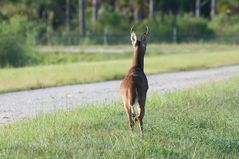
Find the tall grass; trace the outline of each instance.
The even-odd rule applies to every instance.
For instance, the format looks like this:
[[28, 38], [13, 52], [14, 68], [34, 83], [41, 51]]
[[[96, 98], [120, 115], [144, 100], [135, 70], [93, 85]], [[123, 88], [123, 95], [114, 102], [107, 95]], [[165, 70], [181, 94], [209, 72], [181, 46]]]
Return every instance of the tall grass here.
[[239, 100], [239, 90], [238, 88], [239, 78], [235, 78], [224, 82], [209, 84], [195, 88], [162, 95], [154, 95], [148, 98], [146, 106], [145, 127], [145, 139], [140, 138], [139, 128], [136, 128], [132, 134], [128, 131], [127, 120], [121, 102], [117, 102], [99, 107], [90, 106], [82, 108], [79, 108], [72, 112], [59, 112], [54, 114], [36, 117], [32, 119], [23, 121], [10, 125], [1, 127], [0, 132], [0, 158], [218, 158], [238, 158], [239, 154], [239, 110], [238, 106]]
[[[50, 65], [42, 66], [30, 67], [13, 69], [13, 68], [0, 69], [0, 92], [5, 92], [17, 90], [22, 90], [62, 85], [71, 84], [87, 83], [92, 82], [110, 80], [118, 79], [122, 78], [125, 73], [131, 65], [131, 59], [120, 59], [117, 60], [85, 62], [69, 64]], [[168, 54], [156, 55], [150, 56], [145, 58], [145, 70], [147, 74], [153, 74], [157, 73], [166, 72], [198, 69], [215, 67], [227, 65], [239, 64], [239, 52], [235, 49], [218, 52], [203, 52], [195, 54], [182, 53], [176, 54]]]

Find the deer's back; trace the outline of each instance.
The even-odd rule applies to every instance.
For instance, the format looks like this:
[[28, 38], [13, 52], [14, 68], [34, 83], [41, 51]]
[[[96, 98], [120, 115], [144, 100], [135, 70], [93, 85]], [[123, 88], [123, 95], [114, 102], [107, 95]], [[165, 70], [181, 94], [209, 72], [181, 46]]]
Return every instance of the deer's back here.
[[121, 93], [123, 93], [123, 92], [128, 90], [129, 89], [136, 89], [141, 92], [145, 92], [146, 93], [148, 89], [148, 83], [145, 73], [140, 68], [136, 67], [132, 67], [128, 72], [125, 77], [121, 83], [120, 88]]

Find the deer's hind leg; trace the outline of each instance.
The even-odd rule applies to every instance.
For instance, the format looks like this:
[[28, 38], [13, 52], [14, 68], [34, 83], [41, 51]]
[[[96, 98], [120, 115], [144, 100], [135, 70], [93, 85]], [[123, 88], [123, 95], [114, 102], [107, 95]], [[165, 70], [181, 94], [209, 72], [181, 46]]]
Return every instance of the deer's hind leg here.
[[127, 98], [125, 98], [123, 99], [124, 103], [124, 107], [128, 120], [129, 127], [132, 132], [134, 126], [134, 122], [132, 118], [132, 107], [130, 106]]

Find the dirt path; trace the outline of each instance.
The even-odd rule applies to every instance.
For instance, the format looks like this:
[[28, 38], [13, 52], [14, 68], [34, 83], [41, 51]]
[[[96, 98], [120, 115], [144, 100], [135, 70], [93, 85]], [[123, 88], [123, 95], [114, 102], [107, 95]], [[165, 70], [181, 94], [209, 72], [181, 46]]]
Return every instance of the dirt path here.
[[[48, 113], [55, 110], [64, 109], [69, 110], [77, 106], [83, 106], [88, 103], [92, 103], [109, 102], [113, 100], [120, 99], [118, 89], [120, 81], [107, 81], [109, 82], [104, 82], [89, 84], [75, 85], [34, 90], [17, 92], [12, 93], [0, 94], [0, 125], [10, 123], [22, 119], [31, 117], [35, 115], [44, 113]], [[149, 93], [158, 92], [162, 93], [166, 91], [173, 91], [175, 90], [193, 86], [205, 82], [212, 81], [216, 81], [226, 79], [239, 74], [239, 66], [229, 66], [225, 67], [217, 68], [212, 69], [204, 70], [181, 72], [173, 73], [168, 73], [156, 75], [152, 75], [148, 76], [149, 86]]]

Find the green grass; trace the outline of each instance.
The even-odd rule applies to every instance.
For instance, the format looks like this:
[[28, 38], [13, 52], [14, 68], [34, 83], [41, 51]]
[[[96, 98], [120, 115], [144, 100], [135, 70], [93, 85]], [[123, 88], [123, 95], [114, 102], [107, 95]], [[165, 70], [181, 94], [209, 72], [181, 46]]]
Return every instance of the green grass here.
[[82, 108], [79, 108], [72, 112], [60, 112], [49, 115], [40, 116], [13, 124], [1, 127], [0, 132], [0, 158], [123, 158], [201, 158], [230, 159], [239, 157], [239, 88], [238, 90], [239, 77], [219, 83], [212, 83], [194, 88], [166, 94], [162, 95], [154, 95], [148, 98], [146, 106], [145, 127], [145, 138], [141, 140], [138, 126], [134, 129], [133, 135], [129, 132], [125, 115], [121, 102], [117, 102], [99, 107], [90, 106]]
[[62, 64], [82, 62], [102, 61], [108, 60], [121, 59], [125, 59], [130, 57], [130, 54], [128, 53], [117, 53], [119, 54], [113, 53], [80, 53], [82, 52], [76, 53], [61, 53], [55, 52], [53, 53], [39, 53], [35, 55], [37, 63], [37, 65], [43, 65], [58, 64]]
[[[54, 65], [48, 65], [34, 66], [22, 68], [8, 68], [0, 69], [0, 92], [6, 92], [19, 90], [23, 90], [64, 85], [86, 83], [101, 81], [118, 79], [122, 78], [129, 68], [131, 64], [132, 54], [128, 52], [130, 45], [128, 46], [118, 46], [119, 49], [125, 49], [126, 52], [122, 54], [117, 54], [109, 53], [105, 54], [101, 53], [98, 54], [94, 53], [71, 53], [67, 54], [63, 53], [42, 53], [38, 56], [46, 63], [53, 63]], [[170, 44], [172, 45], [164, 44], [159, 45], [153, 44], [148, 46], [148, 50], [145, 59], [145, 70], [147, 74], [153, 74], [165, 72], [200, 69], [222, 66], [227, 65], [239, 64], [239, 53], [238, 51], [239, 47], [235, 45], [202, 44]], [[115, 47], [111, 46], [108, 48], [111, 49]], [[56, 63], [62, 63], [60, 64], [55, 64]]]
[[[38, 54], [36, 54], [36, 58], [37, 64], [45, 65], [50, 64], [61, 64], [81, 62], [101, 61], [117, 59], [126, 59], [131, 57], [132, 50], [132, 46], [130, 45], [103, 46], [98, 45], [94, 46], [70, 46], [66, 47], [60, 46], [56, 46], [38, 47]], [[221, 45], [213, 43], [206, 44], [204, 43], [184, 43], [182, 44], [150, 44], [147, 51], [146, 56], [152, 56], [170, 54], [185, 54], [208, 53], [225, 52], [229, 51], [238, 50], [239, 48], [237, 45], [229, 45], [221, 44]], [[112, 50], [117, 50], [121, 53], [117, 53]], [[73, 52], [70, 50], [79, 50]], [[102, 50], [98, 53], [97, 50]], [[103, 50], [107, 51], [105, 54]], [[68, 47], [68, 51], [66, 51], [67, 49]]]

